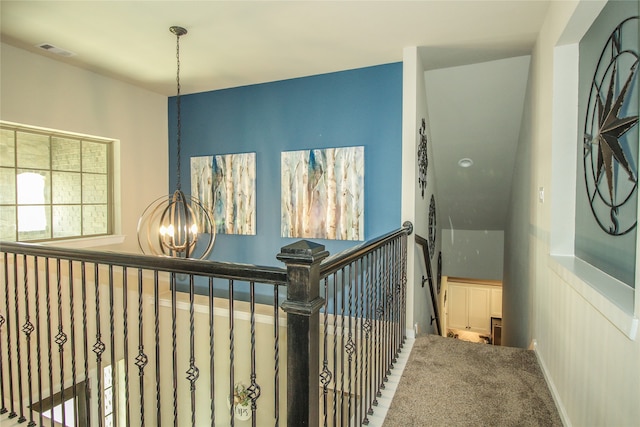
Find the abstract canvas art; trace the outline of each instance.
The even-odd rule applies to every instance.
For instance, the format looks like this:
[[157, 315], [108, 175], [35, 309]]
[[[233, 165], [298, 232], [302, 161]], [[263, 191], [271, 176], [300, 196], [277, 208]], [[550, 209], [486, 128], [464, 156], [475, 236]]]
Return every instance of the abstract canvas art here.
[[200, 201], [212, 214], [216, 229], [216, 233], [224, 234], [256, 235], [256, 199], [255, 195], [256, 159], [255, 153], [241, 153], [224, 155], [191, 157], [191, 192], [193, 196], [198, 197]]
[[316, 238], [346, 240], [364, 240], [364, 146], [352, 147], [307, 150], [286, 152], [281, 154], [281, 179], [282, 187], [281, 210], [281, 237]]

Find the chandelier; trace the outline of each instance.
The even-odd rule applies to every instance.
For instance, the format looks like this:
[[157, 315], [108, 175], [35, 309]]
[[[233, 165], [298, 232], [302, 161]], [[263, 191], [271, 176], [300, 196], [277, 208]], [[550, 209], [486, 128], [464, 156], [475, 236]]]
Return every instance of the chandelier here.
[[180, 74], [180, 37], [187, 34], [187, 30], [178, 26], [173, 26], [169, 29], [176, 37], [177, 74], [176, 78], [177, 86], [176, 104], [177, 116], [177, 182], [176, 189], [173, 194], [162, 196], [151, 203], [144, 211], [138, 222], [137, 232], [139, 247], [144, 254], [151, 255], [202, 259], [208, 256], [212, 249], [215, 241], [215, 229], [210, 211], [195, 197], [184, 194], [181, 189], [180, 157], [181, 145]]

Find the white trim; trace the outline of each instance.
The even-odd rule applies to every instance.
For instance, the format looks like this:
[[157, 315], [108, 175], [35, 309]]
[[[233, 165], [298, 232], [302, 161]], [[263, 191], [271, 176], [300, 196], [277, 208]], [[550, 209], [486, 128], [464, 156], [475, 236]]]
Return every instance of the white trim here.
[[[236, 307], [234, 310], [234, 319], [250, 321], [251, 317], [250, 312], [241, 307]], [[272, 325], [274, 324], [273, 315], [268, 315], [256, 313], [255, 318], [256, 323]], [[196, 302], [194, 304], [194, 312], [202, 314], [209, 314], [209, 305]], [[229, 309], [224, 307], [216, 306], [214, 308], [214, 316], [219, 316], [228, 318], [229, 314]], [[176, 301], [176, 309], [186, 311], [190, 310], [190, 303], [187, 301]], [[159, 300], [160, 306], [165, 307], [171, 307], [171, 299], [166, 297], [161, 297]], [[286, 327], [287, 325], [286, 317], [280, 313], [279, 316], [279, 327]], [[214, 297], [214, 299], [227, 300], [225, 299]], [[234, 301], [234, 303], [240, 302], [247, 303], [244, 301]], [[265, 305], [256, 303], [256, 305], [264, 306]], [[182, 298], [183, 292], [179, 292]]]
[[375, 407], [374, 414], [369, 417], [369, 425], [375, 427], [382, 427], [396, 391], [400, 382], [415, 340], [415, 338], [407, 336], [407, 338], [392, 370], [385, 385], [385, 389], [381, 390], [382, 396], [378, 398], [378, 406]]
[[103, 236], [91, 237], [63, 240], [55, 240], [38, 242], [38, 244], [49, 246], [56, 246], [79, 249], [111, 245], [115, 245], [123, 243], [125, 239], [126, 235], [107, 235]]
[[548, 371], [542, 355], [537, 348], [537, 341], [534, 339], [532, 342], [533, 351], [536, 356], [542, 371], [545, 381], [548, 386], [562, 422], [564, 426], [569, 427], [572, 425], [566, 409], [563, 404], [557, 389], [556, 388], [551, 376]]
[[635, 340], [637, 336], [639, 319], [633, 314], [634, 296], [634, 289], [606, 274], [589, 264], [573, 256], [550, 256], [550, 268], [564, 281], [617, 328], [631, 340]]

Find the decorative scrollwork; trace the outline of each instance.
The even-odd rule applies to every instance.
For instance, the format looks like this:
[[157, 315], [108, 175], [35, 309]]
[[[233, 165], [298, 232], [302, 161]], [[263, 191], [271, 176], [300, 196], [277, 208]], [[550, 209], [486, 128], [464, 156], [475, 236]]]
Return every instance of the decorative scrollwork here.
[[191, 386], [191, 391], [195, 390], [195, 382], [198, 380], [199, 376], [199, 370], [196, 366], [194, 361], [192, 359], [190, 365], [190, 366], [186, 373], [187, 374], [186, 379], [190, 382]]
[[429, 222], [428, 235], [429, 250], [430, 258], [434, 258], [433, 257], [435, 251], [436, 241], [436, 204], [434, 195], [432, 194], [430, 201], [429, 210], [429, 214], [428, 218]]
[[345, 344], [345, 349], [350, 358], [353, 353], [354, 353], [355, 349], [355, 345], [350, 336], [349, 338], [346, 345]]
[[323, 386], [323, 389], [326, 390], [332, 379], [332, 374], [328, 368], [325, 363], [325, 365], [320, 375], [320, 381]]
[[55, 340], [56, 344], [61, 347], [67, 342], [67, 335], [61, 330], [60, 329], [57, 335], [56, 333]]
[[419, 176], [418, 180], [421, 190], [422, 198], [424, 198], [425, 189], [427, 184], [427, 172], [428, 164], [427, 143], [426, 126], [426, 122], [424, 118], [422, 120], [421, 128], [419, 129], [420, 141], [418, 149], [418, 156]]
[[142, 374], [142, 371], [148, 363], [148, 359], [147, 355], [143, 352], [143, 348], [141, 347], [140, 346], [139, 351], [139, 352], [135, 359], [135, 363], [138, 368], [139, 368], [140, 374]]
[[105, 344], [98, 339], [98, 341], [93, 345], [92, 350], [97, 356], [99, 358], [105, 350]]
[[371, 328], [371, 321], [368, 319], [366, 319], [363, 323], [363, 330], [365, 333], [365, 338], [367, 338], [367, 340], [370, 336]]
[[260, 386], [256, 383], [255, 378], [252, 378], [251, 383], [249, 387], [247, 387], [248, 396], [251, 400], [254, 405], [255, 405], [255, 401], [259, 398], [261, 394], [261, 390]]
[[22, 330], [29, 338], [30, 335], [34, 330], [35, 329], [33, 324], [29, 321], [28, 321], [23, 325]]

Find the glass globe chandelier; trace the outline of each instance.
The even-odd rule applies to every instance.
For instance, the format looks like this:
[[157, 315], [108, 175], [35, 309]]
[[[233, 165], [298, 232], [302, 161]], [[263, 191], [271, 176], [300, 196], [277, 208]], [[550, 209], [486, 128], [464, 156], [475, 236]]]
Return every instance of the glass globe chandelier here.
[[176, 37], [177, 78], [176, 76], [177, 88], [176, 102], [177, 114], [177, 187], [173, 194], [163, 196], [157, 199], [146, 208], [138, 222], [137, 233], [139, 246], [143, 253], [149, 255], [202, 259], [208, 256], [212, 249], [215, 241], [215, 231], [210, 210], [203, 206], [197, 198], [184, 194], [181, 189], [180, 157], [181, 143], [180, 75], [180, 37], [187, 34], [187, 29], [173, 25], [170, 30]]

